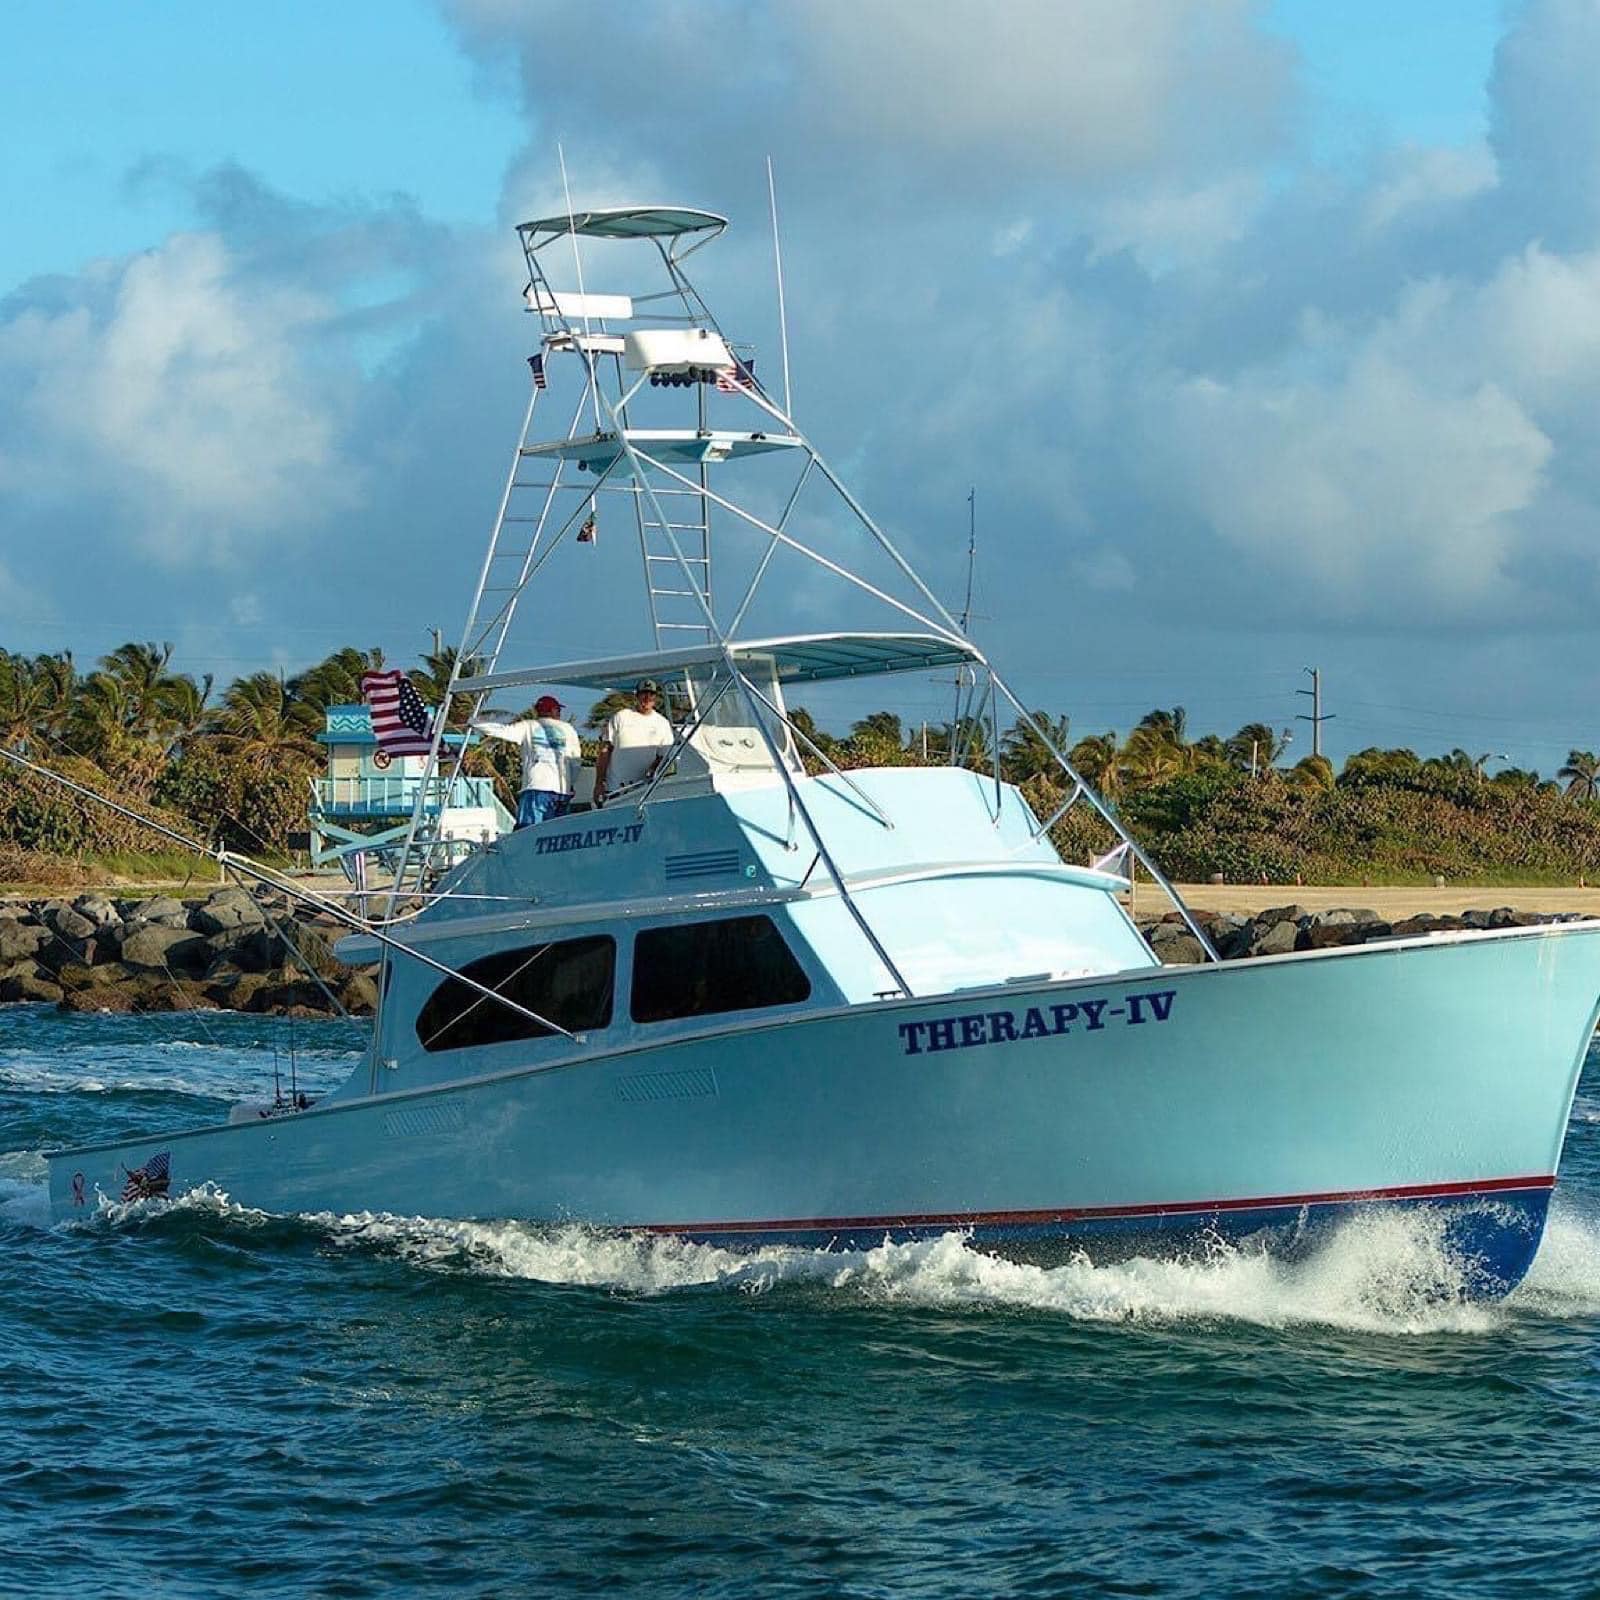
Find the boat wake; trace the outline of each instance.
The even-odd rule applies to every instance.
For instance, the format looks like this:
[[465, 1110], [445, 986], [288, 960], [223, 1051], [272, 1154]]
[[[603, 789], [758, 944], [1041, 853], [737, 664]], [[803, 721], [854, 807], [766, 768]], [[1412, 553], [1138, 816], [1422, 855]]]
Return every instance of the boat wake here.
[[1600, 1317], [1600, 1222], [1573, 1211], [1552, 1213], [1538, 1258], [1525, 1283], [1502, 1304], [1466, 1301], [1467, 1270], [1446, 1246], [1444, 1214], [1415, 1208], [1367, 1214], [1344, 1223], [1311, 1255], [1291, 1263], [1250, 1245], [1218, 1241], [1203, 1253], [1098, 1264], [1081, 1255], [1054, 1267], [1014, 1262], [974, 1247], [961, 1234], [849, 1252], [777, 1247], [745, 1253], [654, 1236], [607, 1234], [579, 1227], [539, 1228], [513, 1223], [460, 1223], [369, 1214], [315, 1219], [345, 1246], [385, 1249], [419, 1266], [646, 1295], [715, 1286], [757, 1295], [796, 1284], [821, 1288], [857, 1301], [939, 1309], [1023, 1309], [1089, 1322], [1240, 1322], [1275, 1328], [1310, 1324], [1378, 1334], [1490, 1333], [1518, 1316]]
[[[1346, 1220], [1306, 1257], [1291, 1262], [1250, 1244], [1220, 1241], [1185, 1256], [1097, 1263], [1082, 1255], [1050, 1267], [1011, 1261], [974, 1247], [961, 1233], [849, 1252], [777, 1246], [742, 1252], [653, 1235], [604, 1232], [576, 1225], [544, 1227], [514, 1222], [467, 1222], [367, 1213], [279, 1218], [235, 1204], [220, 1192], [201, 1190], [173, 1202], [154, 1200], [105, 1205], [78, 1226], [247, 1234], [267, 1249], [279, 1235], [312, 1233], [333, 1248], [388, 1256], [423, 1270], [649, 1296], [713, 1289], [753, 1295], [805, 1290], [850, 1304], [920, 1309], [1035, 1312], [1087, 1323], [1191, 1324], [1239, 1323], [1274, 1329], [1312, 1326], [1393, 1335], [1492, 1333], [1525, 1318], [1600, 1319], [1600, 1219], [1569, 1205], [1552, 1210], [1538, 1256], [1525, 1282], [1502, 1303], [1465, 1300], [1466, 1271], [1446, 1245], [1444, 1215], [1421, 1208], [1372, 1212]], [[47, 1227], [47, 1191], [31, 1169], [42, 1157], [0, 1156], [0, 1222]]]

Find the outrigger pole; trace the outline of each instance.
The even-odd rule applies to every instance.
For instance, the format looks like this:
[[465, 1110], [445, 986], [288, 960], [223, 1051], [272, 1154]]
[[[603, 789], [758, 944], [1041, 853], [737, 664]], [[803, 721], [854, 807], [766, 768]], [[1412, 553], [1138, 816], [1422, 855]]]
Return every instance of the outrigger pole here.
[[386, 949], [411, 958], [549, 1030], [575, 1041], [575, 1033], [386, 933], [349, 910], [234, 852], [213, 848], [8, 749], [0, 748], [0, 758], [142, 825], [195, 854], [316, 908], [351, 930], [371, 937]]

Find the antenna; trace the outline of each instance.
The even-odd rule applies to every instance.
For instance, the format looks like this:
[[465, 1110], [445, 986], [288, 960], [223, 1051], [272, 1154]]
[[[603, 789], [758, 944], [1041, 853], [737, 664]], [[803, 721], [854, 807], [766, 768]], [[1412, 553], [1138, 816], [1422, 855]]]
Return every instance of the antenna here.
[[975, 534], [975, 487], [969, 488], [969, 536], [968, 559], [965, 597], [962, 613], [959, 620], [961, 632], [965, 635], [969, 633], [974, 576], [976, 539]]
[[786, 418], [793, 415], [791, 392], [789, 355], [780, 242], [772, 158], [769, 153], [766, 159], [775, 266], [784, 390], [784, 410]]
[[[581, 255], [575, 223], [575, 216], [562, 143], [558, 143], [558, 160], [561, 173], [575, 264], [579, 296], [583, 309], [584, 332], [586, 336], [592, 332], [582, 266]], [[588, 375], [596, 433], [601, 429], [599, 401], [597, 387], [597, 375], [593, 350], [588, 346], [587, 337], [582, 352]]]
[[[963, 635], [969, 635], [974, 579], [976, 540], [975, 529], [975, 486], [969, 488], [968, 502], [969, 508], [969, 543], [965, 594], [963, 607], [959, 620], [959, 627]], [[962, 692], [967, 672], [966, 666], [958, 666], [955, 678], [956, 694], [951, 732], [950, 751], [952, 764], [954, 760], [956, 725], [960, 721]]]

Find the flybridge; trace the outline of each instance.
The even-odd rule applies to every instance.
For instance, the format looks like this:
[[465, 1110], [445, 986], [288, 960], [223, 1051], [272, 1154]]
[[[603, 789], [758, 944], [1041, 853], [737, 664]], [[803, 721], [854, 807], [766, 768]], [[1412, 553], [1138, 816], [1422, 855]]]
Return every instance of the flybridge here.
[[[702, 778], [718, 787], [782, 784], [825, 873], [850, 900], [803, 792], [808, 768], [820, 768], [876, 826], [896, 823], [788, 714], [783, 690], [799, 684], [904, 672], [952, 672], [957, 692], [953, 728], [982, 729], [985, 803], [996, 823], [1003, 808], [1002, 719], [1030, 724], [1068, 779], [1056, 811], [1036, 819], [1036, 842], [1080, 800], [1096, 808], [1119, 835], [1126, 834], [792, 418], [775, 208], [773, 213], [783, 393], [773, 394], [757, 376], [756, 350], [722, 325], [690, 274], [691, 258], [727, 228], [724, 216], [697, 208], [655, 205], [581, 208], [524, 222], [517, 230], [527, 272], [522, 304], [539, 325], [527, 409], [447, 691], [458, 721], [483, 715], [490, 694], [536, 683], [623, 693], [645, 676], [665, 683], [677, 739], [655, 778], [629, 804], [638, 808], [689, 793]], [[618, 546], [636, 557], [652, 647], [598, 660], [521, 665], [506, 659], [522, 599], [538, 586], [560, 607], [589, 596], [602, 569], [608, 625], [626, 618], [626, 576]], [[835, 598], [807, 597], [823, 614], [882, 617], [884, 631], [769, 636], [750, 620], [787, 603], [800, 586], [832, 586]], [[426, 853], [406, 847], [395, 893], [423, 872]], [[949, 739], [950, 765], [970, 766], [973, 739]], [[753, 475], [766, 483], [753, 501], [741, 487]], [[1158, 882], [1166, 881], [1129, 839], [1128, 844]], [[1209, 950], [1204, 932], [1184, 913], [1193, 934]], [[549, 406], [558, 406], [556, 427], [544, 426]]]

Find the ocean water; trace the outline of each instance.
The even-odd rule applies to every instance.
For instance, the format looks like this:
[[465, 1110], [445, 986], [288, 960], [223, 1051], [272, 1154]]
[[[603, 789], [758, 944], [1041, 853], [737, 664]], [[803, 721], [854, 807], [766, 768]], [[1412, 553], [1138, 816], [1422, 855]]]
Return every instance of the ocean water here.
[[[83, 1223], [49, 1226], [43, 1149], [216, 1117], [234, 1097], [264, 1092], [290, 1041], [281, 1019], [225, 1016], [92, 1017], [0, 1008], [0, 1595], [145, 1595], [1176, 1596], [1594, 1596], [1600, 1579], [1600, 1070], [1591, 1065], [1575, 1108], [1553, 1220], [1528, 1282], [1500, 1306], [1453, 1302], [1454, 1272], [1427, 1214], [1354, 1222], [1309, 1261], [1281, 1266], [1244, 1248], [1175, 1262], [1019, 1267], [972, 1250], [958, 1237], [844, 1255], [773, 1249], [754, 1255], [589, 1233], [370, 1215], [273, 1218], [215, 1196], [114, 1207]], [[326, 1088], [345, 1075], [362, 1041], [349, 1024], [296, 1024], [300, 1086]]]

